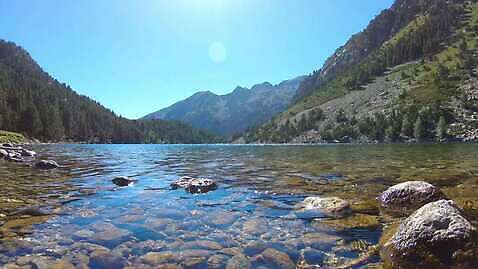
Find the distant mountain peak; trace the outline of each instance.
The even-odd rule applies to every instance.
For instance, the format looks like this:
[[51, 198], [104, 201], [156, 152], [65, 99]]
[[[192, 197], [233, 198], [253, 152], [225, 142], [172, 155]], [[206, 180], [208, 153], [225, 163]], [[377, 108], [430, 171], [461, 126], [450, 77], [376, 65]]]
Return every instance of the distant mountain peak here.
[[306, 76], [301, 76], [273, 85], [269, 82], [264, 82], [254, 85], [249, 89], [238, 85], [232, 92], [222, 95], [217, 95], [209, 91], [199, 91], [190, 97], [176, 103], [171, 106], [150, 114], [144, 117], [146, 119], [162, 119], [179, 120], [190, 124], [194, 126], [220, 134], [229, 136], [243, 131], [250, 127], [256, 126], [268, 120], [273, 116], [287, 108], [299, 85]]

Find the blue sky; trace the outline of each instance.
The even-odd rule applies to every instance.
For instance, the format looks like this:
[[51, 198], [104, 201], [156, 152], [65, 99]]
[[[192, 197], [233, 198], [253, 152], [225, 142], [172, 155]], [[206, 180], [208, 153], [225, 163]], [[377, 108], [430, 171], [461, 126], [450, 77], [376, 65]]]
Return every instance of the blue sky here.
[[175, 0], [44, 0], [40, 1], [22, 0], [0, 0], [0, 38], [15, 42], [25, 48], [42, 67], [60, 81], [65, 82], [80, 93], [90, 96], [115, 112], [129, 118], [138, 118], [185, 98], [199, 90], [210, 90], [219, 94], [228, 93], [238, 85], [247, 87], [266, 81], [275, 83], [319, 69], [327, 57], [353, 34], [362, 30], [375, 15], [392, 4], [392, 0]]

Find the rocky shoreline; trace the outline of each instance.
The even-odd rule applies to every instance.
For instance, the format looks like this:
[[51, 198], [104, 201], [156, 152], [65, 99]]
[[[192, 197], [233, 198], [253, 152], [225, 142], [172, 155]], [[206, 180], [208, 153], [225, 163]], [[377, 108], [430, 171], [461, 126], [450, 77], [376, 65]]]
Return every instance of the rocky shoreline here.
[[[436, 187], [426, 182], [420, 181], [408, 181], [392, 186], [377, 197], [382, 212], [386, 215], [391, 214], [393, 221], [399, 220], [399, 226], [392, 224], [393, 228], [382, 235], [381, 244], [364, 255], [342, 268], [351, 268], [365, 261], [379, 252], [387, 268], [419, 268], [423, 266], [431, 268], [453, 268], [472, 269], [478, 262], [478, 230], [470, 222], [463, 211], [454, 201], [450, 200]], [[338, 219], [350, 217], [353, 213], [348, 202], [337, 197], [322, 198], [318, 197], [307, 197], [303, 202], [297, 205], [298, 215], [303, 218], [311, 218], [326, 217]]]

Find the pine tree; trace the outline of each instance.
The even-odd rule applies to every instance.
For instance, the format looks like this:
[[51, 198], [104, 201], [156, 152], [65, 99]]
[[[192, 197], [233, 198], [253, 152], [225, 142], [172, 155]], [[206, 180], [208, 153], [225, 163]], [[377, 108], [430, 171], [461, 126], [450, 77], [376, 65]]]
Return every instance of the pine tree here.
[[59, 111], [54, 107], [53, 106], [48, 109], [48, 115], [46, 125], [44, 122], [44, 131], [45, 137], [46, 137], [55, 141], [57, 141], [64, 137], [64, 129]]
[[404, 119], [403, 117], [401, 132], [403, 136], [408, 137], [412, 137], [413, 133], [413, 125], [408, 115], [405, 115]]
[[444, 139], [445, 137], [446, 139], [447, 133], [448, 126], [446, 120], [444, 116], [440, 116], [437, 126], [437, 137], [440, 139]]
[[425, 127], [423, 121], [421, 117], [418, 117], [414, 125], [414, 136], [417, 142], [422, 142], [425, 137]]
[[31, 136], [35, 137], [41, 134], [42, 128], [43, 128], [39, 113], [35, 106], [31, 104], [21, 113], [20, 118], [19, 126], [20, 130], [31, 135]]

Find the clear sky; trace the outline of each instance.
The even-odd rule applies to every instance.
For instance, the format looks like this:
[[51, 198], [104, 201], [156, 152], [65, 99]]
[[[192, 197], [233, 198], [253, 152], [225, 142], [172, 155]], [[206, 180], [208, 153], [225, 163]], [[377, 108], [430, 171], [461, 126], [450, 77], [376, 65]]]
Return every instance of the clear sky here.
[[42, 67], [60, 81], [65, 82], [80, 93], [91, 97], [117, 113], [129, 118], [138, 118], [185, 98], [199, 90], [210, 90], [218, 94], [228, 93], [238, 85], [247, 87], [266, 81], [275, 83], [319, 69], [327, 57], [353, 34], [362, 30], [375, 15], [392, 4], [393, 0], [40, 0], [0, 0], [0, 38], [15, 42], [25, 48]]

